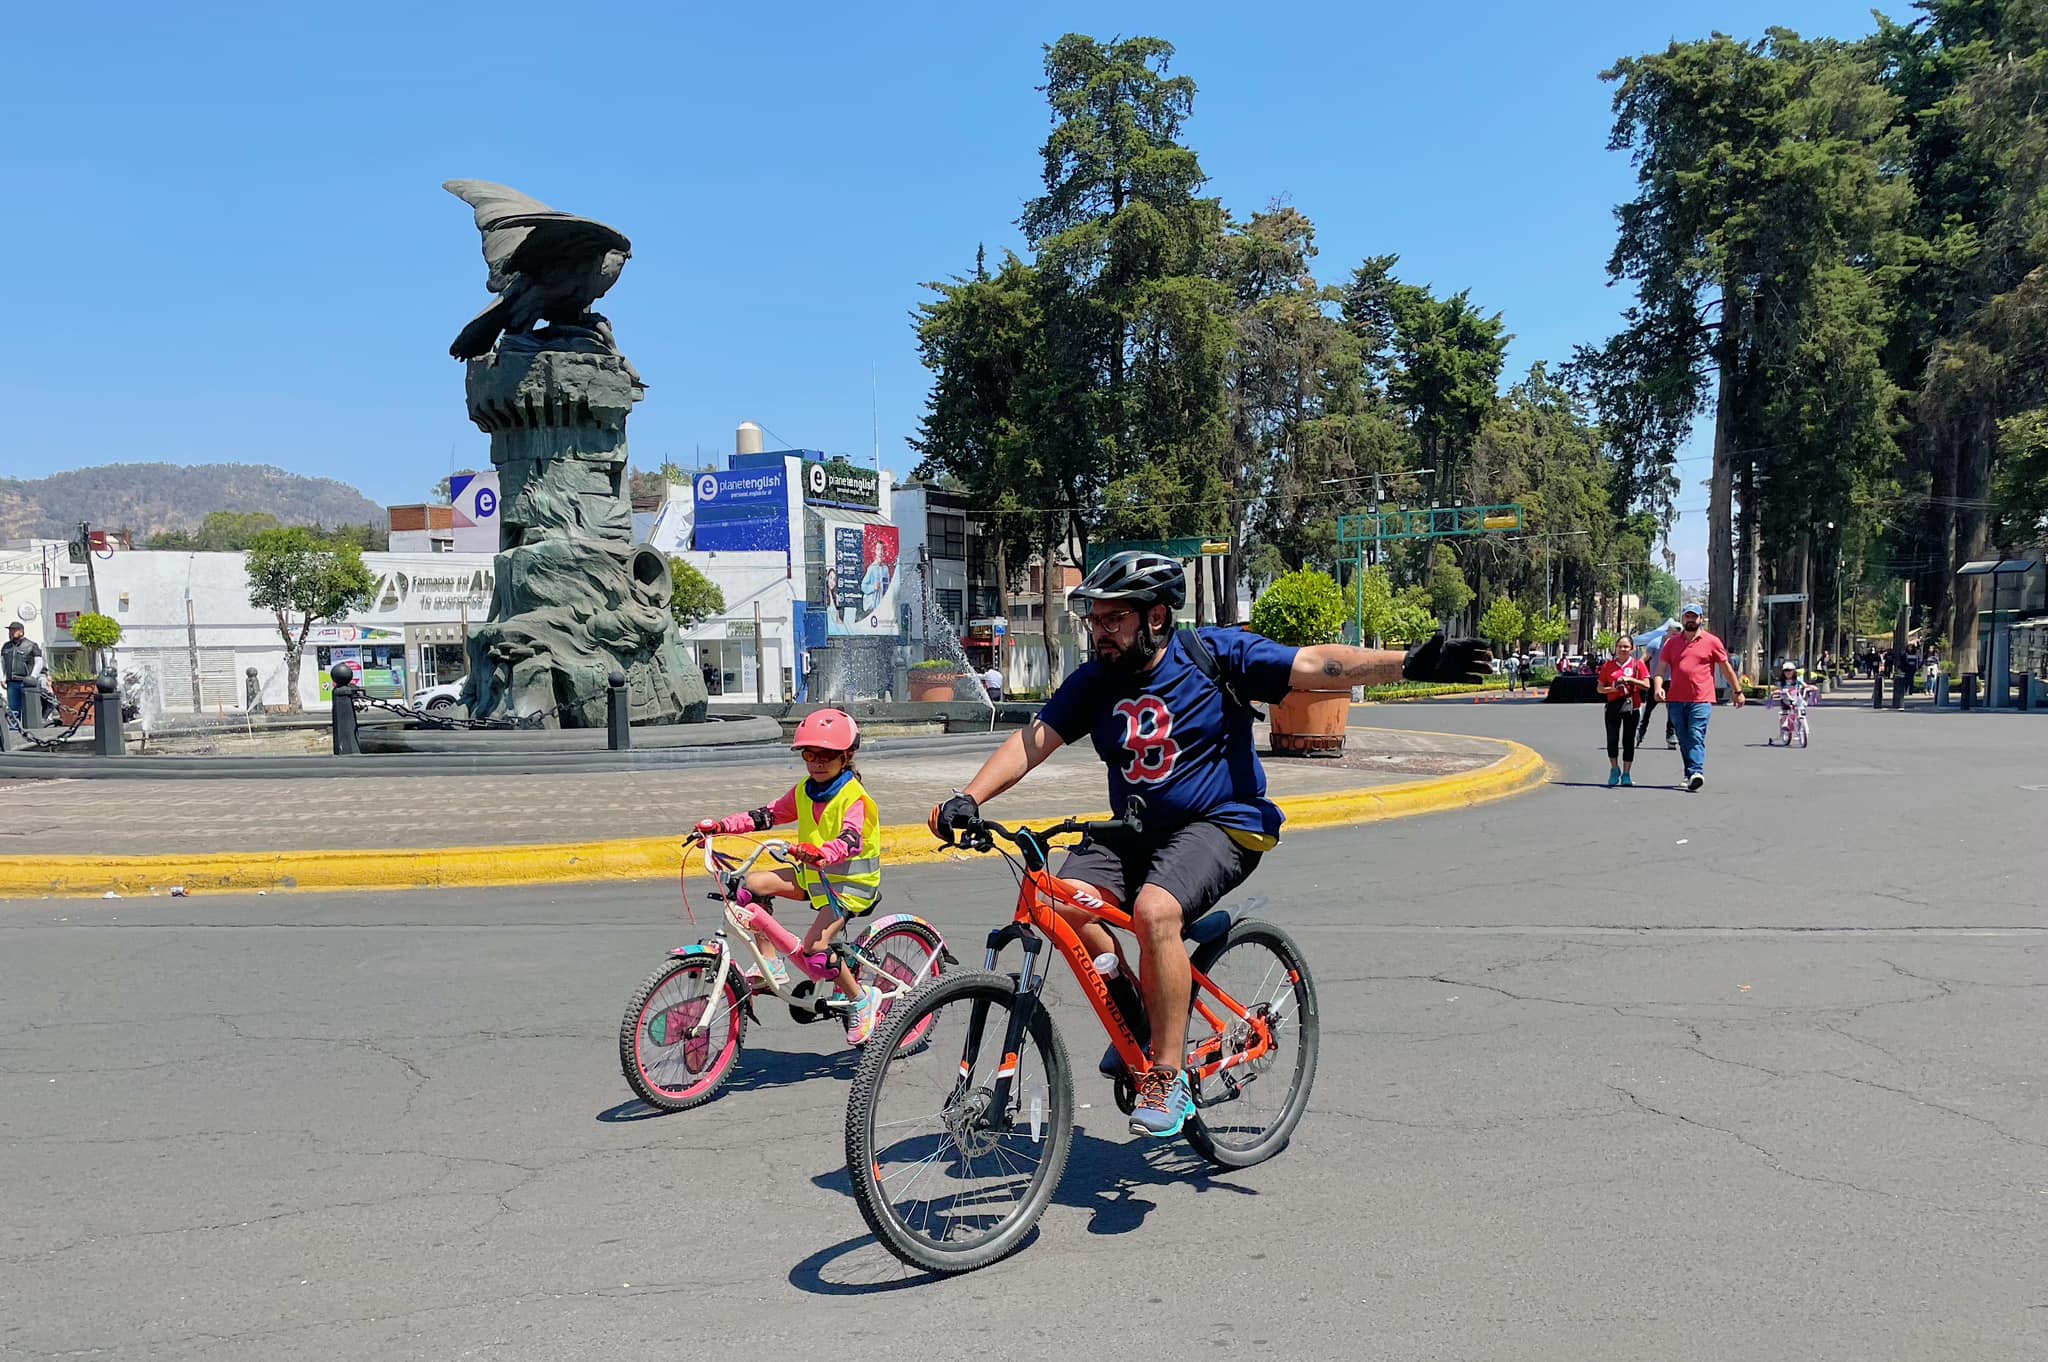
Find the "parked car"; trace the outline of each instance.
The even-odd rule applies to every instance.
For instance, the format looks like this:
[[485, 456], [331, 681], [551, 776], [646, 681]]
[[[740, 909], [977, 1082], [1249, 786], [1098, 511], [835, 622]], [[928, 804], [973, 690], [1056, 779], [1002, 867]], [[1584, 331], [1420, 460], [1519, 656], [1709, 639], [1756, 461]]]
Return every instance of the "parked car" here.
[[1578, 674], [1586, 670], [1586, 658], [1580, 654], [1569, 654], [1564, 657], [1559, 665], [1560, 672], [1568, 674]]
[[415, 692], [411, 698], [412, 708], [421, 712], [439, 714], [459, 706], [464, 682], [458, 681], [438, 685]]

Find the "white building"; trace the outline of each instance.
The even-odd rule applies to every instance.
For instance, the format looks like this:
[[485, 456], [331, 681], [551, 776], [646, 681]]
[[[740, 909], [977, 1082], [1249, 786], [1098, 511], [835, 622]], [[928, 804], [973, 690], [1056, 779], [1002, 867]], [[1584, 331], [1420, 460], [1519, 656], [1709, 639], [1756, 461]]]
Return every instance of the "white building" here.
[[19, 622], [24, 626], [25, 636], [41, 645], [47, 656], [53, 647], [53, 627], [43, 606], [43, 592], [48, 588], [87, 580], [87, 566], [70, 562], [67, 542], [59, 539], [22, 539], [0, 545], [0, 618], [0, 638], [5, 636], [5, 624]]
[[[121, 623], [124, 635], [117, 652], [120, 669], [142, 673], [145, 713], [243, 712], [253, 669], [256, 706], [282, 706], [288, 702], [285, 648], [274, 614], [250, 606], [243, 553], [119, 552], [94, 564], [101, 612]], [[364, 554], [364, 562], [378, 582], [371, 606], [339, 623], [316, 624], [306, 638], [297, 693], [302, 706], [313, 707], [332, 698], [327, 668], [337, 661], [352, 664], [372, 697], [396, 698], [464, 674], [466, 628], [487, 618], [494, 580], [492, 554]], [[40, 612], [49, 619], [53, 663], [78, 650], [67, 625], [89, 607], [88, 588], [81, 581], [42, 590]]]

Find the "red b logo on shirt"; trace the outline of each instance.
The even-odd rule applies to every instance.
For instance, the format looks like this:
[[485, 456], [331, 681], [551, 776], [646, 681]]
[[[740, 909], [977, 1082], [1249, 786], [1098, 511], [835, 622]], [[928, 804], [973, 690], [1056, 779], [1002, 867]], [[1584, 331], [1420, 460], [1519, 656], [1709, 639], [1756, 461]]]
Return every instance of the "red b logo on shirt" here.
[[1120, 701], [1113, 709], [1125, 719], [1126, 729], [1123, 744], [1130, 755], [1123, 772], [1124, 778], [1131, 783], [1155, 783], [1169, 777], [1178, 756], [1178, 746], [1171, 740], [1172, 716], [1162, 701], [1150, 694], [1135, 699]]

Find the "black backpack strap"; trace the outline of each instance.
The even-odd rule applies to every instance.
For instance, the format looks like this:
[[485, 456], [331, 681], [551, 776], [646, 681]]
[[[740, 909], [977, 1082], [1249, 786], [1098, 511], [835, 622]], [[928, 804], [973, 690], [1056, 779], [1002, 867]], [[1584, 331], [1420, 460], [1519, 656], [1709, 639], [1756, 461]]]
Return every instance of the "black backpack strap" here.
[[1222, 674], [1217, 658], [1196, 626], [1181, 626], [1176, 629], [1190, 661], [1202, 675], [1216, 685], [1228, 703], [1246, 712], [1256, 721], [1264, 721], [1266, 716], [1260, 708], [1244, 699], [1231, 680]]

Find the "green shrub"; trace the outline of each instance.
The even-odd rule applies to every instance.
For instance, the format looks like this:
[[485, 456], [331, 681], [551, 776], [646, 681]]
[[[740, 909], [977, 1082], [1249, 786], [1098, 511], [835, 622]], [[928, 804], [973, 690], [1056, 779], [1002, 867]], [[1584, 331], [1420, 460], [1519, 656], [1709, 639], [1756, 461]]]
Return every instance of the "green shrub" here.
[[1319, 646], [1337, 641], [1346, 617], [1342, 592], [1335, 580], [1322, 571], [1305, 568], [1276, 579], [1254, 604], [1248, 622], [1252, 631], [1289, 647]]
[[912, 664], [909, 670], [916, 672], [923, 672], [956, 675], [964, 675], [964, 669], [960, 664], [944, 659], [929, 659]]
[[80, 615], [72, 622], [69, 632], [80, 646], [94, 651], [117, 646], [124, 632], [118, 622], [107, 615], [87, 612]]

